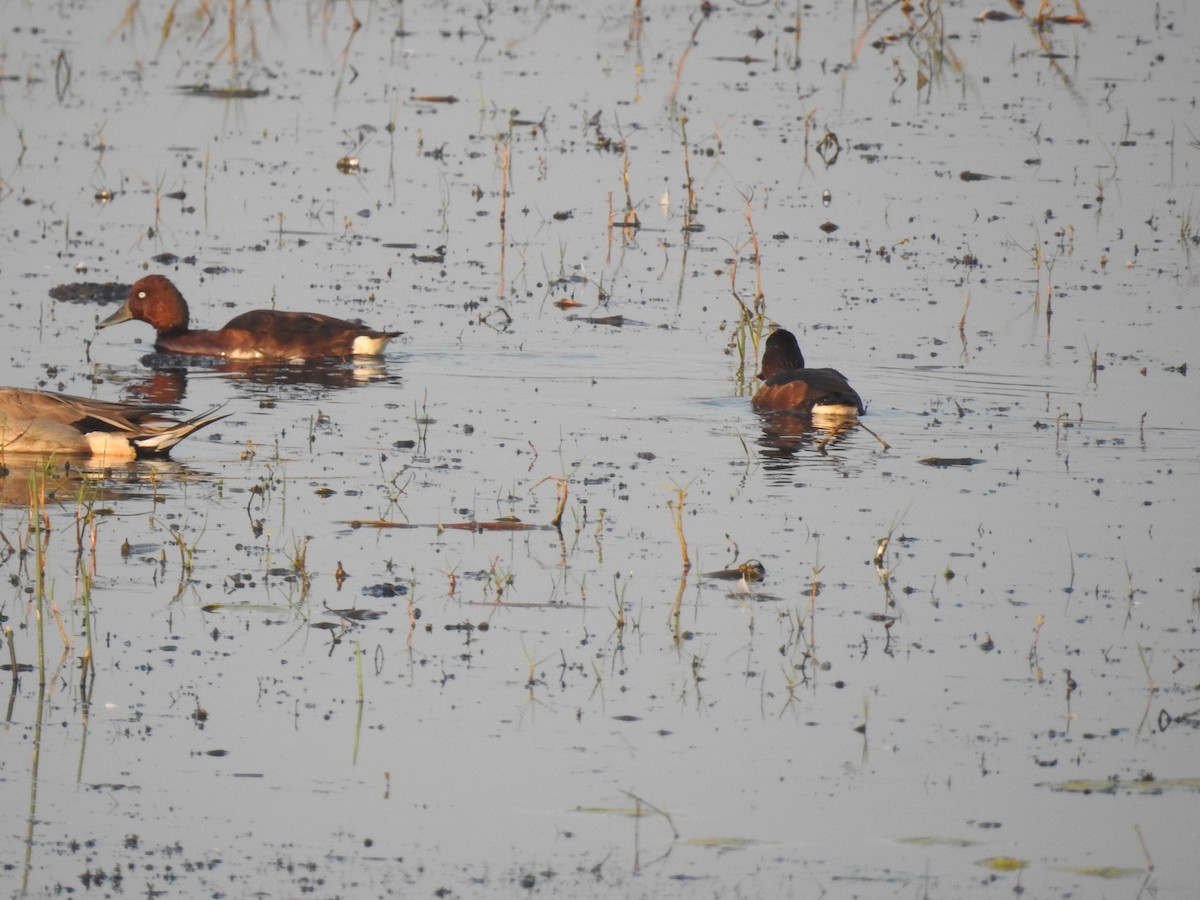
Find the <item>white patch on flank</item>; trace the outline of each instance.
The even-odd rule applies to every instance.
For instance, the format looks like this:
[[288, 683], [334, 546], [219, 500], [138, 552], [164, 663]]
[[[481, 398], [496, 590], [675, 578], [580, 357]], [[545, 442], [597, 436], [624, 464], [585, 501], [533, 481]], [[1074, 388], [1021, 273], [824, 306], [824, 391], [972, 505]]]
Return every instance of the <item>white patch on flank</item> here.
[[355, 338], [352, 346], [352, 350], [355, 355], [377, 355], [381, 354], [390, 337], [376, 338], [365, 335], [361, 335]]
[[854, 419], [858, 417], [858, 410], [856, 406], [844, 404], [816, 404], [810, 412], [815, 422]]
[[127, 461], [135, 458], [136, 452], [127, 435], [118, 433], [100, 432], [90, 432], [85, 435], [92, 456], [94, 460]]

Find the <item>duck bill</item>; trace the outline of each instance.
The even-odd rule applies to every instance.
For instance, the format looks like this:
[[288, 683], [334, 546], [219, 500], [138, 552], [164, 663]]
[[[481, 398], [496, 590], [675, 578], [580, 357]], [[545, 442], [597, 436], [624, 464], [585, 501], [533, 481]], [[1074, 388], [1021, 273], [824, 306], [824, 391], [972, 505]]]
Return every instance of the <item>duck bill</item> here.
[[97, 329], [100, 329], [123, 322], [131, 320], [133, 316], [129, 308], [128, 301], [111, 315], [96, 324]]

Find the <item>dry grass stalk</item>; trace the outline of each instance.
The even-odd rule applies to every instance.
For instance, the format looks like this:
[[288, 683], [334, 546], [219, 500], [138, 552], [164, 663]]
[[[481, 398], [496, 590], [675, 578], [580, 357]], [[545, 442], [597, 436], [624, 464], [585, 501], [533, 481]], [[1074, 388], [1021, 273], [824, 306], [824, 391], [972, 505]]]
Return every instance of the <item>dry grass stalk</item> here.
[[511, 167], [511, 157], [510, 150], [511, 138], [511, 134], [498, 137], [496, 141], [497, 151], [500, 157], [501, 178], [499, 223], [500, 229], [500, 242], [499, 281], [498, 296], [503, 297], [506, 292], [505, 276], [506, 240], [506, 225], [508, 186]]
[[698, 18], [686, 45], [677, 62], [672, 87], [668, 97], [669, 106], [674, 109], [677, 103], [677, 98], [680, 87], [684, 67], [691, 50], [695, 46], [699, 31], [708, 17], [708, 10], [702, 7], [702, 15]]
[[547, 476], [538, 481], [533, 487], [535, 489], [546, 481], [551, 481], [555, 482], [556, 488], [557, 502], [555, 515], [551, 522], [554, 527], [561, 531], [561, 525], [568, 497], [568, 483], [566, 478], [554, 476]]
[[644, 23], [644, 19], [642, 7], [642, 0], [633, 0], [633, 7], [631, 13], [627, 40], [632, 43], [640, 43], [643, 33]]
[[690, 155], [686, 127], [688, 120], [687, 115], [681, 115], [680, 120], [681, 141], [683, 152], [683, 161], [685, 176], [686, 200], [683, 229], [685, 233], [693, 230], [695, 226], [695, 219], [698, 212], [698, 202], [693, 178], [690, 168]]
[[676, 499], [668, 501], [667, 506], [672, 513], [672, 517], [680, 544], [684, 573], [690, 570], [691, 565], [686, 538], [683, 529], [683, 511], [686, 500], [687, 492], [686, 487], [673, 486], [672, 490], [676, 492]]
[[681, 610], [684, 592], [686, 587], [687, 575], [687, 569], [686, 566], [680, 578], [677, 591], [672, 608], [671, 617], [673, 638], [674, 643], [677, 649], [682, 646], [683, 640], [681, 625]]
[[738, 256], [741, 248], [736, 248], [730, 267], [731, 291], [739, 309], [739, 319], [734, 339], [739, 358], [737, 377], [740, 382], [746, 379], [746, 361], [749, 356], [752, 367], [756, 365], [759, 355], [759, 349], [767, 324], [765, 297], [762, 285], [762, 261], [759, 244], [752, 214], [752, 197], [747, 195], [744, 199], [746, 205], [745, 216], [750, 232], [749, 243], [753, 249], [753, 257], [755, 269], [755, 295], [750, 304], [743, 300], [737, 288]]

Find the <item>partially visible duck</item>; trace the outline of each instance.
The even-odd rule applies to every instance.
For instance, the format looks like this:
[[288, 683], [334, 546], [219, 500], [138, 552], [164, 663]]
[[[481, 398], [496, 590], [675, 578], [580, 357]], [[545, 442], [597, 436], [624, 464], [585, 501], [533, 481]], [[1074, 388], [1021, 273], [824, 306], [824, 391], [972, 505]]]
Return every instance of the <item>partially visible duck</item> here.
[[243, 360], [299, 361], [314, 358], [381, 354], [389, 341], [402, 332], [373, 330], [361, 324], [316, 313], [257, 310], [238, 315], [218, 330], [193, 330], [189, 328], [189, 313], [187, 303], [175, 285], [163, 275], [149, 275], [134, 283], [123, 306], [96, 326], [100, 329], [135, 318], [154, 326], [157, 333], [155, 349], [162, 353], [201, 355]]
[[63, 455], [98, 459], [113, 462], [148, 456], [164, 456], [186, 436], [226, 416], [205, 414], [182, 421], [163, 416], [170, 406], [128, 404], [19, 388], [0, 388], [0, 457], [9, 454]]
[[767, 338], [759, 377], [764, 382], [753, 398], [752, 405], [756, 411], [764, 413], [780, 412], [801, 415], [813, 414], [851, 416], [864, 415], [865, 408], [860, 397], [840, 372], [830, 368], [806, 368], [802, 353], [795, 337], [790, 331], [781, 328], [774, 331]]

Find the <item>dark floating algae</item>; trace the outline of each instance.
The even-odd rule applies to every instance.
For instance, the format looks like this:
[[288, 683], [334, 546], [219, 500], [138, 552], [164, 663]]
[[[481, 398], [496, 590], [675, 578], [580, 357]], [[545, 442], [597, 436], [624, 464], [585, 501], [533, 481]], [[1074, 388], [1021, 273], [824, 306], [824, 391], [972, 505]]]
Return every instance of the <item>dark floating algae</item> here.
[[237, 86], [215, 87], [206, 83], [199, 85], [183, 85], [178, 88], [180, 92], [188, 96], [209, 97], [221, 99], [253, 99], [269, 95], [269, 89], [259, 89]]
[[981, 464], [986, 461], [982, 459], [962, 457], [958, 458], [927, 457], [918, 461], [923, 465], [940, 468], [959, 467], [967, 467]]
[[626, 323], [626, 318], [622, 315], [617, 315], [598, 317], [592, 317], [571, 315], [567, 317], [569, 321], [579, 321], [587, 324], [617, 327], [623, 327]]
[[368, 586], [362, 588], [362, 594], [376, 598], [391, 598], [408, 595], [408, 587], [400, 584], [391, 584], [387, 582]]
[[748, 582], [762, 582], [766, 575], [765, 567], [758, 559], [751, 559], [738, 566], [726, 569], [703, 573], [701, 577], [720, 580], [744, 580]]
[[76, 282], [57, 285], [49, 290], [49, 296], [58, 302], [81, 303], [95, 303], [105, 304], [113, 302], [123, 302], [127, 297], [130, 285], [126, 283], [112, 282], [103, 283], [93, 282]]
[[326, 605], [326, 611], [343, 619], [356, 622], [367, 621], [374, 621], [386, 615], [386, 611], [381, 611], [365, 609], [355, 607], [349, 608], [333, 608]]

